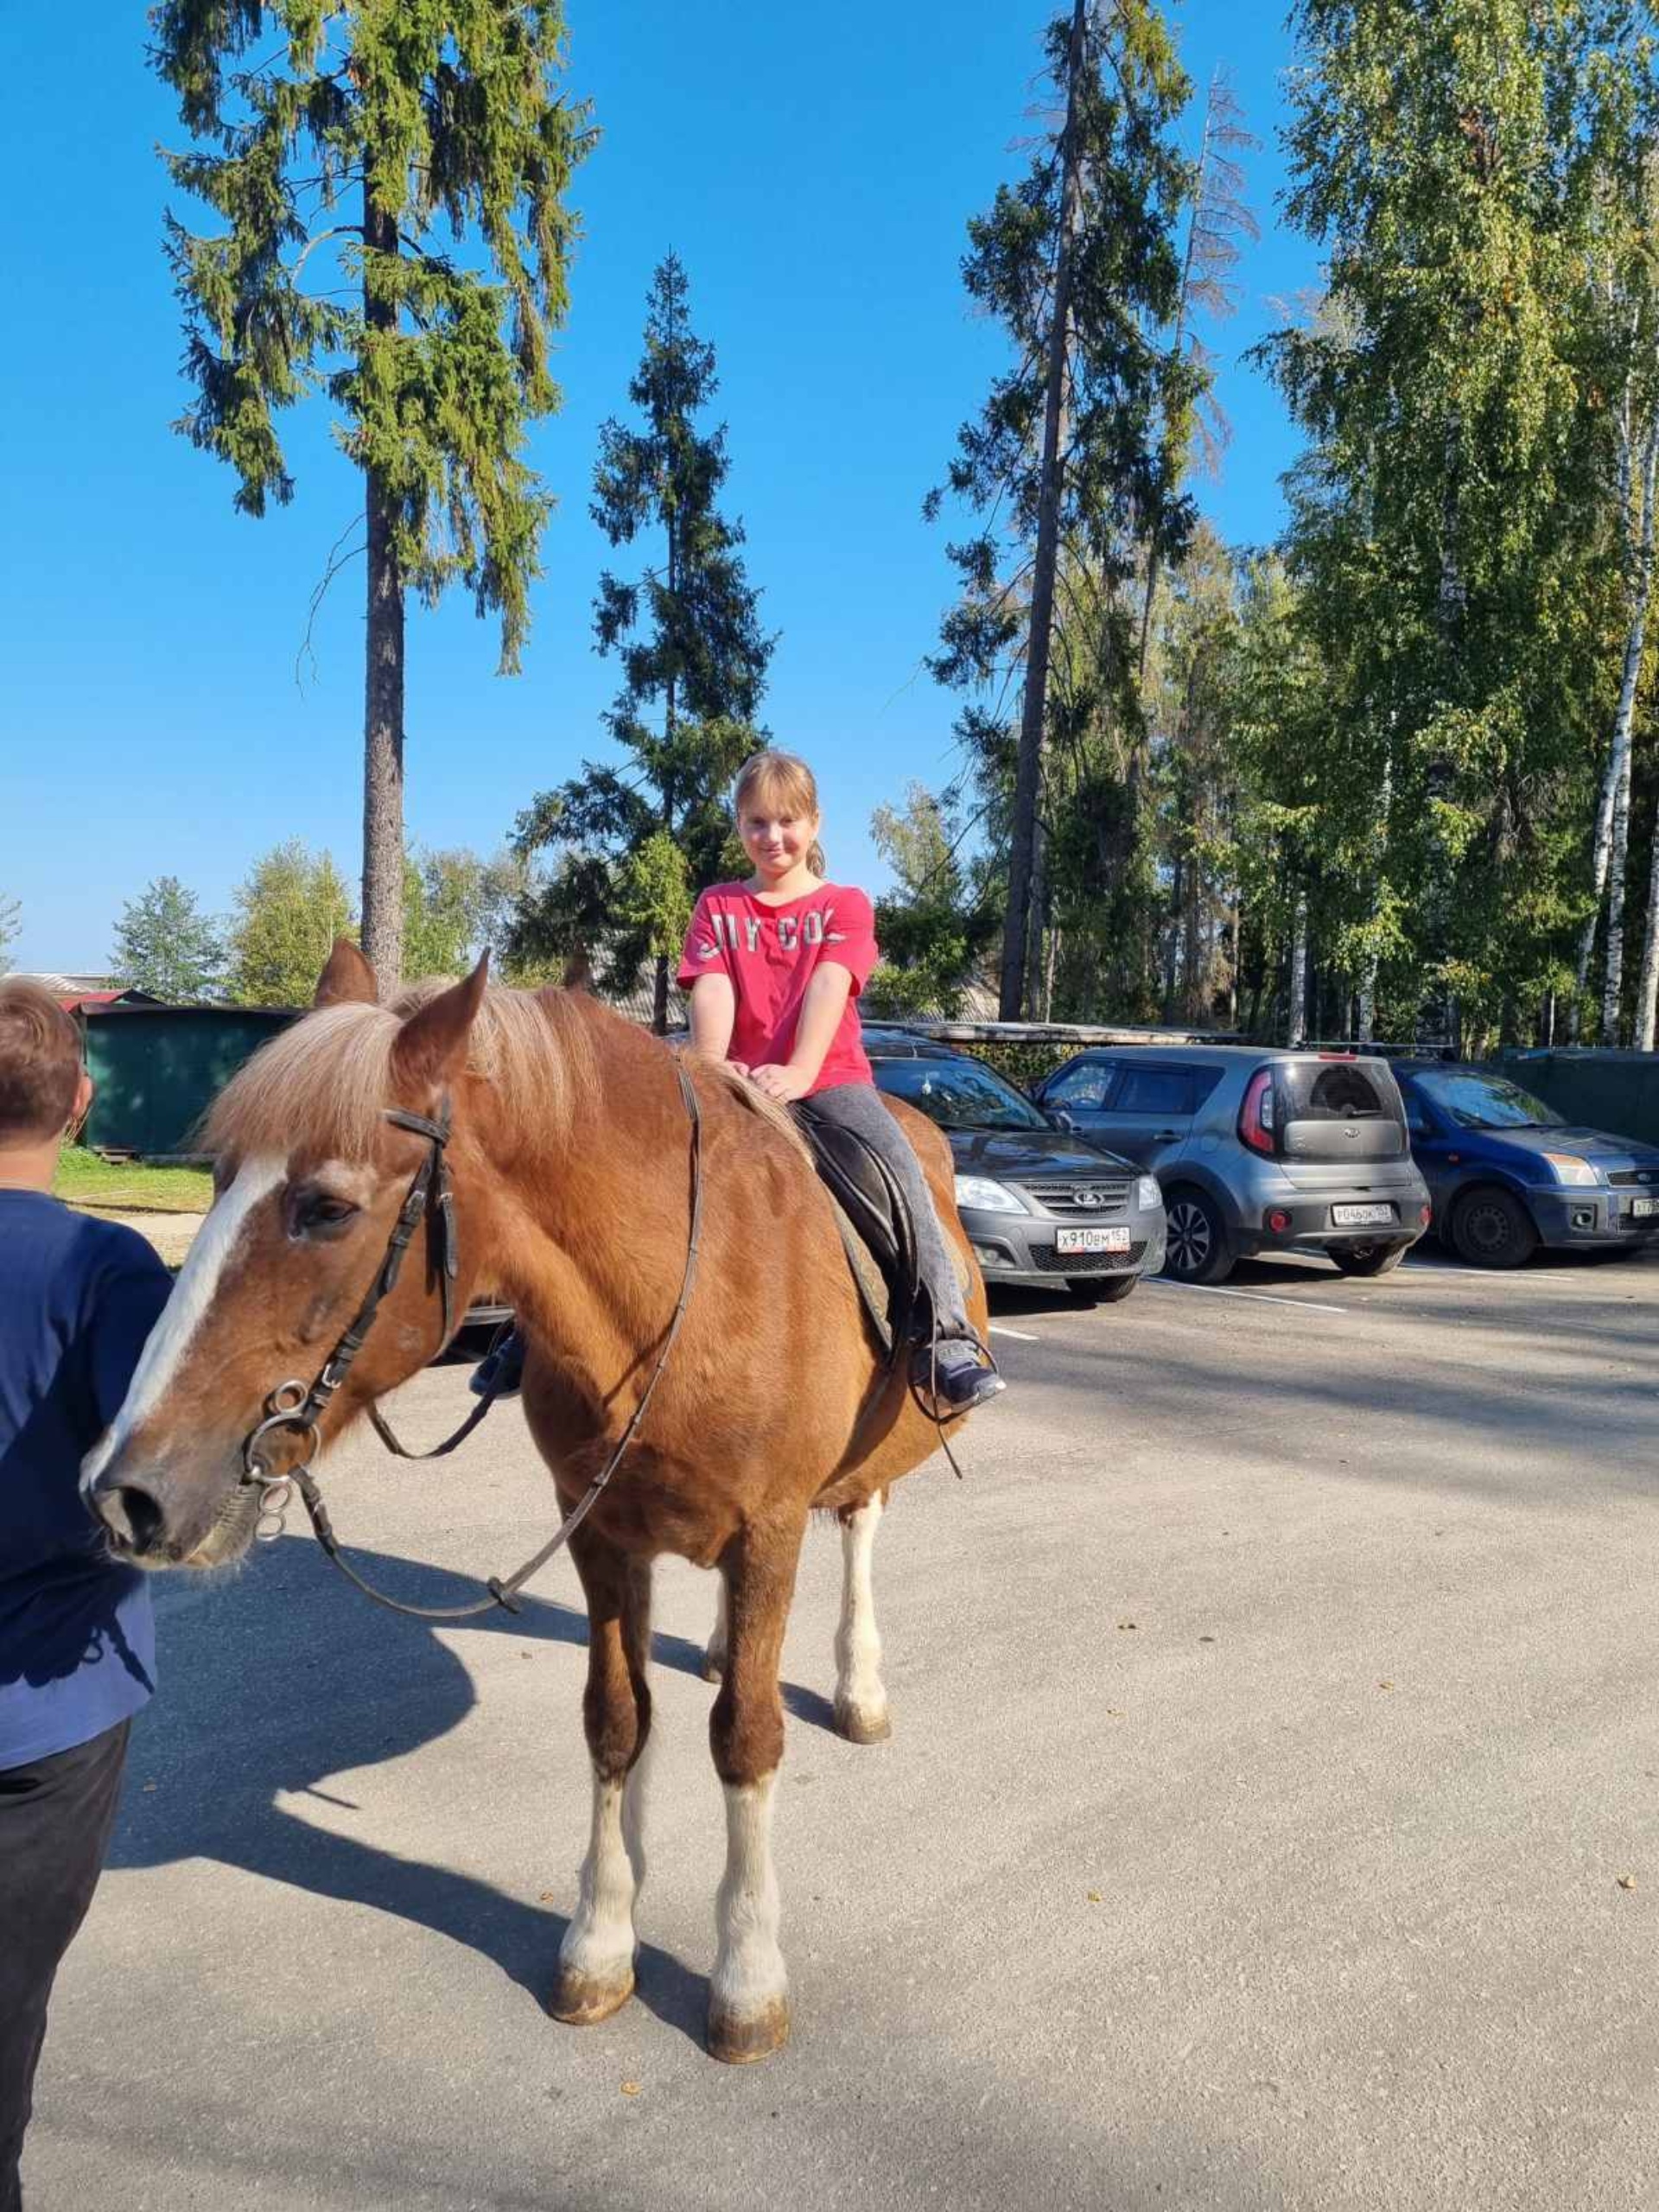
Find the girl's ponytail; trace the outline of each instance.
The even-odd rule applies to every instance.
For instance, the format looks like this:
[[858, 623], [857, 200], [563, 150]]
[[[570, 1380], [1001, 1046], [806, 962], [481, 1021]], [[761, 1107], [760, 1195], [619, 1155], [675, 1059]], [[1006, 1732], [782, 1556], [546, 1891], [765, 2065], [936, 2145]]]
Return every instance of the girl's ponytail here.
[[826, 879], [828, 873], [826, 858], [821, 844], [814, 839], [806, 857], [806, 865], [810, 872], [821, 879]]

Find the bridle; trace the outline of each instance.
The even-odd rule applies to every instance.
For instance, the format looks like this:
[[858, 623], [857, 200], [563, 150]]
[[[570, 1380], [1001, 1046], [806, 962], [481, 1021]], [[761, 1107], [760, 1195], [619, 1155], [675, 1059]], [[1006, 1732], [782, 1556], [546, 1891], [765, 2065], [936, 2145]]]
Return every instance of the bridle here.
[[[498, 1606], [517, 1613], [520, 1590], [563, 1547], [590, 1511], [637, 1434], [678, 1335], [694, 1287], [700, 1243], [702, 1207], [702, 1122], [696, 1091], [682, 1065], [676, 1072], [690, 1126], [690, 1216], [686, 1259], [679, 1295], [656, 1365], [619, 1441], [599, 1473], [549, 1540], [510, 1576], [488, 1578], [484, 1598], [448, 1608], [412, 1605], [396, 1599], [370, 1584], [345, 1558], [334, 1534], [313, 1466], [321, 1449], [321, 1421], [351, 1371], [381, 1306], [399, 1279], [405, 1253], [423, 1217], [428, 1221], [432, 1268], [441, 1289], [442, 1333], [436, 1351], [441, 1352], [455, 1332], [454, 1287], [459, 1271], [459, 1247], [452, 1185], [445, 1154], [451, 1131], [451, 1107], [446, 1096], [434, 1117], [383, 1108], [384, 1119], [426, 1140], [427, 1150], [410, 1185], [377, 1271], [357, 1311], [308, 1387], [298, 1379], [285, 1380], [267, 1395], [264, 1417], [243, 1440], [241, 1483], [261, 1491], [255, 1539], [270, 1542], [282, 1534], [286, 1511], [297, 1488], [323, 1552], [352, 1583], [376, 1603], [401, 1614], [431, 1620], [460, 1620]], [[446, 1457], [470, 1435], [493, 1407], [492, 1390], [451, 1436], [426, 1453], [409, 1452], [374, 1406], [370, 1407], [371, 1422], [391, 1450], [408, 1459]], [[301, 1461], [281, 1473], [272, 1471], [259, 1453], [262, 1439], [282, 1429], [296, 1432], [304, 1439]]]

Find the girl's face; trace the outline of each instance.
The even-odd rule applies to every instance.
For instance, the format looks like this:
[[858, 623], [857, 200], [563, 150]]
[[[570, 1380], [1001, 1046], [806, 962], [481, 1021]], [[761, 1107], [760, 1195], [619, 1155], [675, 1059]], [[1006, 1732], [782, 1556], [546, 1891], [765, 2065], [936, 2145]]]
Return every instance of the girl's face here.
[[746, 803], [738, 821], [739, 836], [757, 876], [768, 885], [784, 880], [805, 867], [807, 857], [821, 825], [818, 815], [790, 812], [782, 800], [757, 794]]

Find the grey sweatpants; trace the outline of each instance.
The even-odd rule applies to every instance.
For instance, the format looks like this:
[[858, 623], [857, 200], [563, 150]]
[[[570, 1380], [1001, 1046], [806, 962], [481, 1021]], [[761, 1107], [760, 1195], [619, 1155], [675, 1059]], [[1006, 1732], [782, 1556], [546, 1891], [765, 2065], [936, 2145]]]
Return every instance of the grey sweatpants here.
[[957, 1265], [946, 1246], [931, 1194], [913, 1147], [873, 1084], [856, 1083], [832, 1086], [810, 1095], [811, 1109], [853, 1130], [874, 1150], [892, 1171], [908, 1198], [916, 1230], [920, 1277], [933, 1306], [941, 1335], [968, 1335], [972, 1329], [964, 1306]]

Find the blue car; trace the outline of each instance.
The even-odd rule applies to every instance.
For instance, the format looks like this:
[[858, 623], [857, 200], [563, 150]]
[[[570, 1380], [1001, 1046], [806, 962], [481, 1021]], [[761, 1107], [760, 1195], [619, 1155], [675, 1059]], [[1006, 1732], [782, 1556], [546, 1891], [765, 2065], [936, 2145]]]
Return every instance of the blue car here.
[[1430, 1190], [1437, 1234], [1471, 1266], [1498, 1268], [1522, 1266], [1541, 1246], [1603, 1252], [1633, 1251], [1659, 1235], [1659, 1147], [1572, 1124], [1516, 1083], [1476, 1065], [1397, 1059], [1390, 1063], [1404, 1099], [1414, 1158]]

